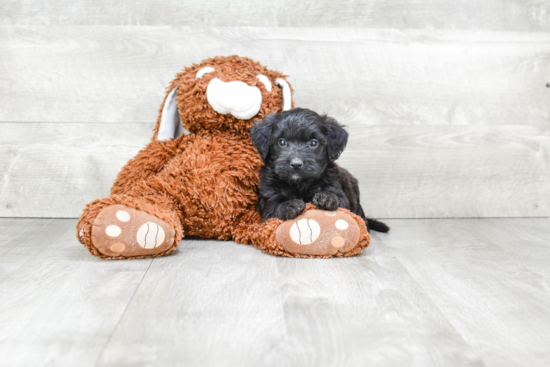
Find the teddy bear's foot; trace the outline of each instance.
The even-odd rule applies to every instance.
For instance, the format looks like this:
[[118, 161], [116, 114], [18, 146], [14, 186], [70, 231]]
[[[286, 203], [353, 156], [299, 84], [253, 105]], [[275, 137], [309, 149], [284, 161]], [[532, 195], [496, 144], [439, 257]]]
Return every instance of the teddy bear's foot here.
[[91, 236], [92, 244], [98, 251], [104, 255], [118, 258], [137, 257], [148, 257], [166, 253], [174, 247], [175, 230], [164, 221], [143, 211], [139, 210], [123, 205], [118, 204], [108, 206], [101, 211], [93, 223]]
[[[307, 211], [293, 220], [285, 221], [277, 228], [276, 235], [277, 242], [291, 255], [321, 256], [324, 257], [353, 255], [360, 252], [363, 248], [356, 248], [360, 245], [361, 235], [361, 229], [356, 219], [347, 213], [340, 210], [334, 211], [327, 211], [314, 209]], [[367, 244], [361, 244], [361, 247], [366, 247]]]

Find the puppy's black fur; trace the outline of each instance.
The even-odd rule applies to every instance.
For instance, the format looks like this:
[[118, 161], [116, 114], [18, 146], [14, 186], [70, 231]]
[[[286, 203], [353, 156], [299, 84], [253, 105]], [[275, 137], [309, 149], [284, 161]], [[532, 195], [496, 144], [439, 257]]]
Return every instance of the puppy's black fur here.
[[257, 208], [264, 221], [270, 218], [293, 219], [303, 212], [306, 202], [311, 202], [319, 208], [326, 210], [335, 210], [339, 207], [345, 208], [358, 215], [367, 223], [367, 228], [382, 232], [389, 232], [389, 227], [383, 223], [366, 217], [360, 204], [358, 182], [349, 172], [334, 163], [346, 146], [349, 135], [336, 120], [327, 116], [321, 116], [315, 112], [307, 109], [296, 108], [292, 110], [270, 115], [251, 128], [251, 140], [264, 162], [260, 175], [259, 199]]

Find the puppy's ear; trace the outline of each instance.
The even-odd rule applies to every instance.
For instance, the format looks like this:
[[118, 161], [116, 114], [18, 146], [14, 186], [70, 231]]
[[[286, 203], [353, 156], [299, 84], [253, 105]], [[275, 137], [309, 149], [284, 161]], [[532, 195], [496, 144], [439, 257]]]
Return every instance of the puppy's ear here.
[[329, 160], [332, 162], [336, 161], [345, 148], [348, 140], [348, 134], [340, 124], [333, 118], [326, 116], [323, 116], [324, 120], [323, 126], [325, 131], [325, 135], [327, 139], [328, 148], [327, 146]]
[[268, 155], [271, 138], [273, 127], [277, 119], [276, 114], [270, 114], [263, 121], [256, 122], [254, 126], [250, 128], [250, 131], [252, 143], [257, 150], [261, 158], [265, 161]]

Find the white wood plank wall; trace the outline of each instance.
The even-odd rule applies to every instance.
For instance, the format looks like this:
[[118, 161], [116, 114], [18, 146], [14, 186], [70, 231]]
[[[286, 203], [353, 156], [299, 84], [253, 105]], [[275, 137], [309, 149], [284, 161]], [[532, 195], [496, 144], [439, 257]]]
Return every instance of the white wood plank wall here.
[[295, 1], [291, 0], [242, 0], [238, 1], [208, 0], [199, 1], [187, 0], [103, 0], [99, 1], [53, 0], [3, 0], [0, 10], [1, 25], [161, 25], [236, 26], [277, 27], [329, 27], [427, 29], [490, 30], [544, 32], [550, 30], [550, 3], [542, 0], [338, 0]]
[[340, 162], [360, 179], [363, 205], [370, 216], [386, 218], [497, 217], [550, 216], [550, 62], [550, 2], [540, 1], [507, 0], [475, 1], [307, 1], [223, 2], [169, 1], [162, 4], [116, 0], [97, 2], [55, 1], [4, 1], [0, 6], [0, 217], [76, 217], [88, 201], [107, 195], [117, 171], [147, 142], [166, 86], [182, 67], [211, 56], [237, 54], [254, 58], [269, 67], [285, 72], [295, 87], [295, 104], [332, 115], [347, 126], [352, 136]]

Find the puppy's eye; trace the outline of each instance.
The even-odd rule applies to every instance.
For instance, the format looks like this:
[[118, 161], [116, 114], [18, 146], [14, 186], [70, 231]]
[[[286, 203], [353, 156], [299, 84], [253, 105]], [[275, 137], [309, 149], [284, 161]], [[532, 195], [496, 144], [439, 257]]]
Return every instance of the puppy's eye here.
[[314, 139], [309, 142], [309, 146], [312, 148], [316, 148], [318, 145], [318, 141]]
[[279, 146], [283, 147], [287, 145], [287, 141], [284, 139], [279, 139], [278, 142]]

